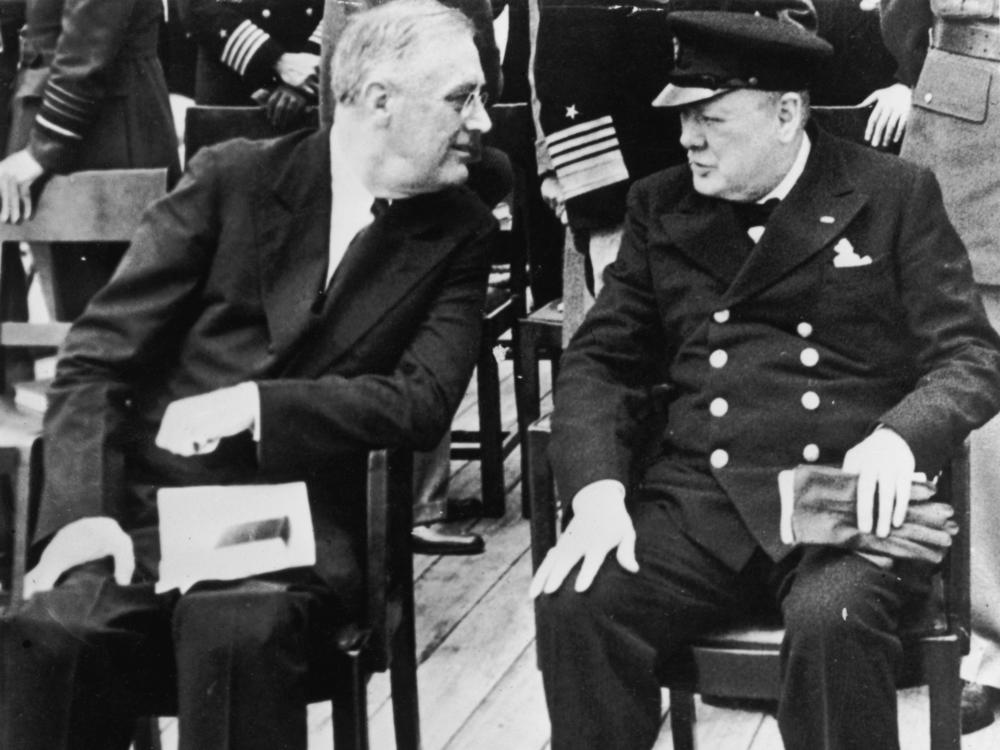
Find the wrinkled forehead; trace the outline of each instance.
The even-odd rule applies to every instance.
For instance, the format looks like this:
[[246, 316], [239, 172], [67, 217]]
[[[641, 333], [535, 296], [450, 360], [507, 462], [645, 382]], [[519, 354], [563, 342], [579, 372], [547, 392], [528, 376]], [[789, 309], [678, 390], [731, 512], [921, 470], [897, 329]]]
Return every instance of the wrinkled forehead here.
[[415, 46], [403, 60], [397, 63], [387, 72], [396, 84], [404, 88], [419, 91], [439, 91], [446, 92], [453, 89], [474, 88], [483, 85], [485, 80], [478, 53], [471, 35], [457, 32], [434, 37]]

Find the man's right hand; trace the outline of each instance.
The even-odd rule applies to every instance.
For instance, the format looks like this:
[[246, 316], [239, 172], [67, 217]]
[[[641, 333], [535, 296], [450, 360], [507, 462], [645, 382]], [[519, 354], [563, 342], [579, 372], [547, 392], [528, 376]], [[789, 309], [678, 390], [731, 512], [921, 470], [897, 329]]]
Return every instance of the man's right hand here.
[[579, 561], [583, 560], [574, 587], [577, 592], [583, 592], [589, 588], [609, 552], [615, 549], [617, 562], [626, 570], [634, 573], [639, 570], [635, 555], [635, 529], [625, 505], [625, 489], [621, 483], [613, 480], [602, 480], [588, 485], [578, 492], [573, 500], [574, 517], [554, 548], [550, 550], [532, 580], [529, 594], [534, 598], [543, 593], [550, 594], [559, 589], [567, 575]]
[[29, 598], [35, 593], [50, 590], [64, 573], [74, 567], [110, 556], [114, 558], [114, 577], [121, 586], [130, 583], [135, 567], [135, 560], [132, 540], [114, 519], [107, 517], [88, 517], [72, 522], [57, 532], [44, 550], [37, 566], [27, 573], [25, 580], [25, 598]]
[[295, 88], [306, 88], [310, 77], [316, 75], [319, 62], [319, 56], [311, 53], [283, 53], [275, 64], [275, 71], [284, 83]]

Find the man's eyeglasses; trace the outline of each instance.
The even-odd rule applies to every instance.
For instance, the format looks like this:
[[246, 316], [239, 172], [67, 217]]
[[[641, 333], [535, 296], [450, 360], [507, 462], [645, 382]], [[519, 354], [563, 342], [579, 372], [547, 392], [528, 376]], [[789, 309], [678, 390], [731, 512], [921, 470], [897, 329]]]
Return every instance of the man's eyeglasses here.
[[457, 93], [445, 97], [445, 101], [463, 118], [468, 118], [473, 112], [477, 100], [485, 109], [489, 100], [489, 94], [483, 89], [475, 89], [465, 93]]

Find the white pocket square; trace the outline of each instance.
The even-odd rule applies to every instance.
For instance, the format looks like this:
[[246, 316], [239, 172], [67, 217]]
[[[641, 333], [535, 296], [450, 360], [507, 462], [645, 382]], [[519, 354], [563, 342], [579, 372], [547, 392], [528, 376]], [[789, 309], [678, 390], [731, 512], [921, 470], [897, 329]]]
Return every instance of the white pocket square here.
[[872, 260], [871, 255], [859, 256], [854, 249], [851, 243], [845, 238], [841, 238], [834, 247], [835, 255], [833, 259], [833, 265], [837, 268], [844, 268], [864, 266], [871, 264]]

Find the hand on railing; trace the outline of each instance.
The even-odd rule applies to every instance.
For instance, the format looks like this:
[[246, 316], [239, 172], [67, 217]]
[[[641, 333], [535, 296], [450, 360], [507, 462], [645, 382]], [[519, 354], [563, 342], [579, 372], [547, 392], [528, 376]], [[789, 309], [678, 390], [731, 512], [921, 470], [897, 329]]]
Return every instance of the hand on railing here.
[[36, 180], [44, 174], [43, 168], [26, 148], [12, 154], [0, 162], [0, 221], [7, 223], [18, 223], [23, 220], [30, 219], [33, 213], [31, 189]]

